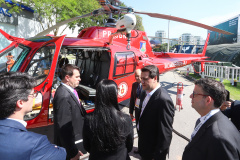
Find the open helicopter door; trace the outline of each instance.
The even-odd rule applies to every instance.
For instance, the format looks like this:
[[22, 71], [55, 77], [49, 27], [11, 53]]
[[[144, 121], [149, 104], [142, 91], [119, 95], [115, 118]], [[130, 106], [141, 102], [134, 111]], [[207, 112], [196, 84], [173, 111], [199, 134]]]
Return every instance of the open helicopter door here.
[[26, 119], [28, 124], [27, 127], [30, 128], [42, 126], [46, 126], [50, 124], [53, 124], [53, 111], [52, 100], [54, 95], [53, 82], [56, 78], [55, 76], [58, 58], [62, 44], [63, 40], [64, 40], [65, 36], [61, 36], [53, 39], [34, 49], [34, 51], [31, 55], [30, 61], [26, 67], [25, 66], [24, 72], [26, 72], [30, 75], [36, 79], [37, 85], [34, 89], [35, 89], [35, 91], [40, 93], [36, 98], [34, 103], [33, 106], [33, 112], [25, 116], [25, 121]]
[[[14, 63], [11, 67], [10, 72], [25, 72], [27, 73], [36, 79], [36, 85], [34, 88], [35, 92], [39, 93], [34, 102], [32, 111], [24, 117], [24, 120], [27, 121], [27, 128], [35, 128], [34, 131], [40, 133], [41, 130], [46, 133], [46, 129], [41, 128], [46, 125], [46, 128], [49, 124], [53, 124], [52, 120], [52, 106], [51, 102], [52, 96], [52, 85], [55, 78], [55, 72], [57, 64], [59, 53], [65, 36], [58, 37], [54, 38], [50, 37], [41, 37], [25, 39], [21, 39], [21, 42], [16, 36], [15, 39], [11, 39], [10, 40], [11, 36], [6, 34], [4, 35], [8, 40], [13, 41], [9, 46], [0, 51], [0, 68], [0, 72], [6, 72], [6, 65], [7, 57], [10, 53], [13, 55]], [[38, 131], [38, 127], [40, 127]]]

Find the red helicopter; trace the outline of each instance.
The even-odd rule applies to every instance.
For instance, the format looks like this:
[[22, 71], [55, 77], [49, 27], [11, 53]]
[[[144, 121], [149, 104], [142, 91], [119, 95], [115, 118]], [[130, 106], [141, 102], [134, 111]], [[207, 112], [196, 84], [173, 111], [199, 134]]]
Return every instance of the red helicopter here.
[[[95, 89], [98, 82], [103, 79], [111, 79], [115, 81], [119, 88], [119, 94], [118, 96], [119, 104], [130, 98], [131, 88], [132, 84], [135, 80], [134, 75], [135, 70], [144, 66], [154, 64], [159, 68], [160, 74], [173, 69], [201, 61], [202, 69], [206, 58], [205, 56], [209, 35], [208, 36], [202, 53], [194, 54], [165, 53], [157, 52], [153, 52], [148, 38], [146, 33], [142, 31], [132, 30], [136, 24], [136, 19], [133, 13], [144, 14], [157, 18], [161, 18], [186, 23], [224, 34], [231, 34], [231, 33], [196, 22], [173, 16], [155, 13], [135, 11], [131, 8], [122, 7], [113, 5], [106, 0], [98, 0], [103, 7], [85, 15], [76, 17], [59, 23], [54, 26], [31, 38], [25, 39], [12, 36], [0, 29], [0, 33], [12, 42], [9, 46], [0, 51], [0, 72], [7, 72], [6, 65], [8, 54], [14, 55], [13, 59], [14, 63], [11, 67], [10, 72], [26, 72], [37, 80], [37, 85], [34, 89], [41, 93], [35, 100], [32, 112], [25, 116], [27, 123], [27, 128], [36, 132], [49, 135], [53, 134], [52, 126], [54, 113], [52, 107], [52, 100], [56, 89], [60, 83], [59, 76], [60, 67], [64, 64], [71, 63], [76, 65], [81, 68], [81, 82], [78, 88], [79, 96], [88, 113], [94, 110], [94, 98], [96, 91]], [[44, 36], [52, 30], [62, 25], [81, 18], [93, 15], [96, 16], [101, 14], [109, 14], [109, 20], [105, 27], [91, 27], [82, 30], [76, 38], [62, 36], [58, 37], [50, 36]], [[125, 14], [122, 18], [115, 23], [112, 17], [113, 14]]]

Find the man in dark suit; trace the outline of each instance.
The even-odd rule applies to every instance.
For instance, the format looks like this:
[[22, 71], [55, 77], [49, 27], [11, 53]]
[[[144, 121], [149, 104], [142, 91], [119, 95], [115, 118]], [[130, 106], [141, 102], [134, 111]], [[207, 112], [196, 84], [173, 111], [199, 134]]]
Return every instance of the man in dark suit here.
[[82, 130], [84, 121], [84, 117], [86, 113], [85, 109], [83, 107], [80, 103], [78, 95], [75, 89], [79, 84], [80, 80], [80, 72], [78, 67], [70, 64], [66, 64], [68, 65], [63, 66], [61, 72], [61, 77], [62, 81], [61, 85], [57, 89], [53, 100], [54, 118], [54, 142], [58, 145], [66, 148], [67, 154], [67, 159], [78, 160], [80, 156], [86, 153], [83, 147], [82, 138]]
[[[134, 110], [135, 112], [135, 118], [136, 124], [138, 123], [140, 108], [139, 109], [140, 101], [140, 96], [142, 92], [141, 77], [141, 69], [137, 69], [135, 72], [135, 76], [136, 82], [133, 83], [132, 86], [131, 96], [130, 99], [129, 112], [132, 119], [132, 120], [134, 119], [133, 112]], [[134, 149], [134, 153], [138, 154], [139, 152], [137, 148], [135, 151]], [[137, 131], [138, 133], [138, 130]]]
[[221, 108], [222, 113], [226, 116], [231, 119], [232, 123], [235, 125], [239, 132], [240, 130], [240, 119], [239, 121], [240, 113], [240, 101], [237, 100], [231, 103], [230, 101], [225, 101], [221, 107], [220, 110]]
[[140, 109], [139, 106], [140, 100], [140, 96], [142, 88], [141, 83], [141, 69], [137, 69], [135, 72], [135, 76], [136, 82], [135, 81], [132, 85], [132, 88], [130, 100], [129, 111], [131, 118], [134, 119], [133, 113], [135, 109], [135, 116], [136, 122], [138, 121], [138, 117], [136, 117], [140, 114], [138, 113]]
[[142, 68], [141, 78], [142, 88], [147, 93], [141, 95], [140, 107], [141, 111], [139, 120], [137, 124], [139, 139], [138, 143], [138, 147], [140, 155], [143, 160], [165, 160], [168, 152], [172, 137], [172, 128], [174, 113], [174, 105], [170, 97], [165, 89], [160, 86], [159, 81], [159, 69], [153, 65], [149, 65]]
[[190, 143], [186, 146], [183, 155], [182, 160], [240, 160], [240, 134], [237, 130], [235, 126], [229, 121], [227, 117], [220, 112], [219, 108], [226, 98], [226, 91], [222, 83], [212, 79], [205, 78], [195, 81], [195, 87], [193, 92], [190, 96], [192, 99], [192, 106], [201, 116], [197, 122], [194, 130], [192, 134]]
[[31, 132], [28, 132], [26, 128], [27, 123], [23, 119], [25, 114], [32, 111], [33, 99], [37, 97], [37, 92], [34, 92], [34, 88], [35, 84], [34, 79], [25, 73], [9, 72], [10, 73], [1, 74], [0, 77], [0, 159], [3, 160], [41, 160], [45, 159], [54, 160], [65, 160], [66, 156], [66, 152], [64, 148], [59, 147], [49, 142], [46, 136]]

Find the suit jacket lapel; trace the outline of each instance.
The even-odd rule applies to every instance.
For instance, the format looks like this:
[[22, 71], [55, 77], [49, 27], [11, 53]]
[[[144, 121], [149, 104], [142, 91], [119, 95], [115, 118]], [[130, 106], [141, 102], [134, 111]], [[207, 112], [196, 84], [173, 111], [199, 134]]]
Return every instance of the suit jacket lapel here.
[[188, 145], [186, 146], [185, 150], [189, 149], [193, 145], [197, 142], [198, 142], [201, 137], [205, 132], [205, 130], [213, 124], [219, 117], [220, 115], [221, 117], [221, 111], [219, 111], [219, 112], [215, 114], [206, 121], [201, 127]]
[[86, 115], [86, 112], [82, 105], [80, 104], [77, 98], [73, 92], [70, 92], [72, 91], [68, 89], [68, 88], [61, 84], [66, 90], [68, 93], [69, 91], [69, 95], [70, 94], [72, 98], [75, 102], [79, 108], [83, 117], [84, 116]]

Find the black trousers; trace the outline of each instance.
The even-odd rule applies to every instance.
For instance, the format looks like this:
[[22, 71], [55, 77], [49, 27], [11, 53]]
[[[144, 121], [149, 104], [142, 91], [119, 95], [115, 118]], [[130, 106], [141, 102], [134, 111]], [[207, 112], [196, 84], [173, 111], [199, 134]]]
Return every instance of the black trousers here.
[[169, 152], [169, 149], [168, 149], [164, 151], [159, 155], [161, 156], [157, 157], [156, 156], [155, 159], [154, 158], [154, 157], [145, 157], [141, 156], [141, 160], [160, 160], [166, 160], [166, 157]]

